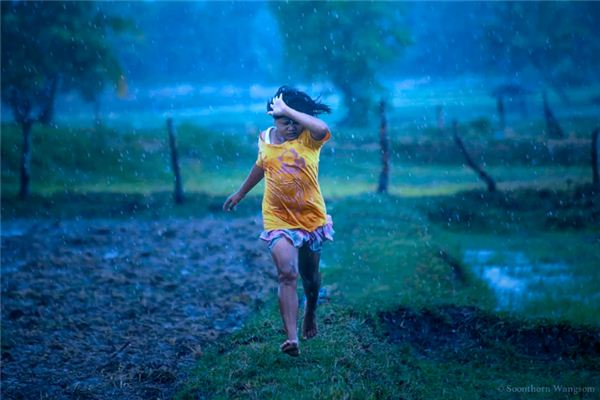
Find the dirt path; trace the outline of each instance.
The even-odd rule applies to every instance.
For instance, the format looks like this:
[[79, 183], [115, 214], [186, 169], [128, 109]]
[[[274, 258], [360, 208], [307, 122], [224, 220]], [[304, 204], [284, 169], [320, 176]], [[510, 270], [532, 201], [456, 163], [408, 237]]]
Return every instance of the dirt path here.
[[274, 271], [266, 248], [257, 238], [261, 222], [255, 218], [222, 221], [208, 217], [195, 220], [142, 221], [88, 220], [70, 221], [18, 220], [2, 222], [2, 377], [2, 395], [8, 399], [42, 399], [49, 398], [132, 399], [171, 398], [196, 358], [201, 356], [203, 345], [239, 327], [244, 319], [275, 287]]

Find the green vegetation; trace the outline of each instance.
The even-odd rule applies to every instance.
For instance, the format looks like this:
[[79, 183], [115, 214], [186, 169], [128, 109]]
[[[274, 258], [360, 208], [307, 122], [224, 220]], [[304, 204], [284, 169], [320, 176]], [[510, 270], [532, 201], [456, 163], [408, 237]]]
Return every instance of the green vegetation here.
[[15, 120], [20, 126], [22, 133], [20, 176], [20, 197], [27, 198], [30, 193], [31, 128], [38, 122], [47, 125], [53, 121], [55, 101], [57, 93], [77, 92], [85, 102], [97, 102], [100, 94], [108, 82], [112, 82], [122, 95], [126, 93], [126, 86], [121, 67], [105, 36], [112, 32], [121, 32], [132, 27], [131, 21], [102, 12], [91, 2], [69, 2], [61, 4], [50, 2], [3, 2], [1, 6], [2, 14], [2, 102], [11, 108]]
[[[58, 192], [91, 192], [149, 193], [172, 190], [172, 176], [166, 130], [134, 130], [119, 131], [107, 128], [71, 128], [67, 129], [35, 126], [32, 133], [31, 185], [33, 193], [47, 195]], [[184, 124], [177, 128], [177, 138], [185, 190], [224, 196], [236, 189], [256, 158], [257, 135], [240, 128], [237, 134], [221, 130], [209, 134], [206, 129]], [[407, 141], [405, 133], [392, 138], [393, 153], [391, 177], [391, 194], [406, 196], [443, 195], [482, 187], [473, 172], [463, 165], [461, 156], [447, 140], [430, 138], [423, 141], [423, 135]], [[563, 153], [560, 146], [555, 147], [557, 154], [562, 154], [563, 165], [552, 165], [543, 150], [537, 150], [542, 161], [527, 162], [526, 154], [532, 146], [511, 144], [512, 138], [501, 142], [491, 142], [490, 147], [496, 146], [497, 152], [485, 150], [491, 164], [490, 173], [499, 183], [500, 189], [531, 187], [564, 187], [588, 181], [592, 171], [587, 164], [588, 150], [586, 143], [566, 144]], [[320, 177], [324, 196], [334, 198], [374, 191], [379, 170], [380, 157], [377, 146], [364, 131], [340, 130], [323, 150], [321, 157]], [[9, 197], [18, 190], [21, 140], [18, 128], [14, 124], [2, 125], [2, 196]], [[487, 148], [479, 141], [472, 148], [476, 150]], [[260, 195], [260, 187], [250, 195]]]
[[[588, 40], [588, 35], [593, 32], [598, 33], [598, 25], [588, 16], [597, 14], [597, 5], [589, 3], [572, 4], [550, 3], [498, 3], [493, 6], [494, 16], [485, 28], [486, 44], [490, 68], [502, 71], [509, 76], [538, 76], [545, 84], [557, 89], [562, 95], [566, 84], [580, 84], [584, 82], [597, 81], [599, 77], [597, 69], [592, 66], [597, 63], [600, 48], [597, 42]], [[572, 70], [581, 70], [582, 74], [573, 74]], [[556, 66], [551, 72], [548, 66]]]
[[[302, 354], [298, 360], [279, 354], [278, 347], [283, 338], [275, 298], [240, 331], [205, 351], [186, 389], [179, 394], [180, 399], [205, 398], [295, 398], [306, 399], [329, 398], [440, 398], [457, 399], [504, 398], [505, 392], [533, 384], [537, 387], [598, 387], [597, 356], [562, 358], [543, 353], [528, 355], [521, 347], [537, 345], [536, 341], [511, 342], [510, 337], [519, 337], [520, 332], [543, 330], [564, 332], [560, 320], [569, 324], [584, 322], [599, 324], [597, 305], [588, 305], [584, 312], [568, 313], [573, 310], [557, 305], [564, 313], [545, 313], [550, 319], [530, 319], [525, 314], [493, 316], [495, 301], [491, 292], [466, 269], [466, 283], [456, 279], [450, 267], [438, 255], [441, 248], [454, 253], [456, 244], [465, 238], [431, 225], [417, 209], [426, 207], [413, 199], [373, 195], [350, 196], [330, 203], [338, 233], [334, 242], [324, 249], [323, 279], [327, 290], [327, 299], [320, 309], [320, 336], [308, 342], [302, 342]], [[420, 336], [417, 325], [394, 326], [386, 323], [385, 314], [401, 306], [409, 310], [421, 310], [441, 326], [451, 317], [446, 313], [454, 309], [465, 310], [466, 319], [461, 321], [463, 327], [480, 320], [481, 324], [473, 326], [484, 344], [480, 347], [451, 333], [440, 339], [435, 327], [422, 333], [422, 339], [397, 343], [387, 341], [394, 328]], [[565, 235], [541, 239], [533, 254], [548, 254], [549, 240], [563, 240]], [[548, 395], [533, 394], [533, 398], [562, 398], [555, 392]], [[428, 206], [432, 206], [446, 198], [429, 199]], [[585, 264], [586, 274], [596, 274], [590, 264]], [[593, 244], [581, 244], [591, 253]], [[445, 347], [438, 340], [453, 341]], [[538, 333], [535, 337], [542, 341], [543, 334]]]
[[[78, 91], [86, 101], [94, 101], [107, 83], [112, 82], [116, 86], [119, 79], [123, 79], [121, 67], [106, 38], [109, 33], [131, 30], [133, 22], [99, 10], [93, 3], [66, 2], [62, 4], [38, 2], [10, 3], [6, 2], [2, 4], [2, 57], [5, 61], [2, 72], [3, 83], [2, 92], [2, 100], [7, 102], [19, 116], [23, 112], [22, 118], [37, 118], [29, 113], [39, 106], [52, 112], [55, 92]], [[57, 81], [60, 75], [62, 82], [54, 82], [53, 93], [48, 93], [48, 87], [52, 81]], [[51, 122], [51, 115], [48, 115], [44, 122]]]
[[[293, 2], [271, 4], [271, 8], [278, 22], [279, 28], [284, 39], [282, 44], [287, 58], [296, 61], [290, 65], [309, 79], [322, 78], [331, 81], [342, 94], [347, 113], [344, 121], [345, 125], [364, 126], [368, 123], [368, 111], [373, 107], [372, 96], [374, 90], [380, 91], [378, 71], [396, 59], [411, 41], [403, 16], [403, 8], [396, 4], [392, 5], [383, 2], [365, 3], [359, 8], [352, 4], [341, 2]], [[289, 15], [301, 16], [302, 24], [290, 24]], [[327, 27], [327, 34], [323, 34], [323, 27]]]
[[[481, 188], [471, 171], [459, 165], [404, 163], [396, 155], [392, 195], [373, 195], [379, 167], [377, 148], [368, 145], [363, 135], [354, 148], [343, 148], [349, 139], [329, 144], [322, 153], [321, 181], [337, 231], [334, 243], [326, 246], [323, 253], [323, 279], [326, 291], [319, 315], [320, 335], [310, 342], [302, 342], [300, 359], [288, 358], [277, 350], [283, 337], [275, 298], [270, 299], [244, 328], [220, 342], [207, 347], [180, 398], [453, 398], [458, 399], [501, 398], [521, 395], [505, 392], [529, 386], [600, 387], [597, 356], [578, 346], [600, 325], [598, 303], [593, 301], [597, 288], [599, 215], [597, 195], [588, 185], [588, 166], [576, 164], [567, 166], [497, 165], [490, 168], [500, 182], [501, 193], [491, 195], [475, 188]], [[180, 208], [172, 205], [172, 177], [165, 132], [35, 128], [32, 140], [37, 149], [32, 162], [34, 195], [26, 202], [16, 199], [19, 137], [17, 127], [8, 124], [2, 128], [2, 218], [22, 217], [145, 218], [196, 217], [208, 214], [225, 219], [259, 213], [261, 189], [257, 189], [231, 214], [220, 214], [223, 198], [241, 182], [255, 158], [255, 136], [214, 132], [188, 125], [178, 127], [178, 140], [188, 201]], [[499, 262], [503, 251], [523, 252], [532, 263], [563, 263], [570, 268], [572, 283], [558, 288], [548, 285], [534, 288], [548, 295], [513, 312], [497, 310], [497, 296], [462, 259], [465, 250], [496, 250]], [[562, 398], [562, 393], [526, 394], [534, 398]], [[545, 347], [541, 332], [552, 332], [553, 347]], [[562, 343], [569, 349], [565, 358], [552, 349]], [[414, 317], [398, 318], [401, 312]]]

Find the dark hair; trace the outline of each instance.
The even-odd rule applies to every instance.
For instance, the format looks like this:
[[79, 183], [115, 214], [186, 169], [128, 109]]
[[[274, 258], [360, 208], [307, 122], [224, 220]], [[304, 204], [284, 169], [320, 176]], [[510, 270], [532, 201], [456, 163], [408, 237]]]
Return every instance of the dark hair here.
[[[277, 91], [274, 97], [276, 97], [283, 93], [283, 101], [290, 107], [298, 111], [312, 116], [323, 113], [330, 113], [332, 108], [321, 102], [319, 98], [313, 99], [305, 93], [294, 88], [283, 85]], [[271, 104], [272, 100], [267, 101], [267, 111], [272, 111]]]

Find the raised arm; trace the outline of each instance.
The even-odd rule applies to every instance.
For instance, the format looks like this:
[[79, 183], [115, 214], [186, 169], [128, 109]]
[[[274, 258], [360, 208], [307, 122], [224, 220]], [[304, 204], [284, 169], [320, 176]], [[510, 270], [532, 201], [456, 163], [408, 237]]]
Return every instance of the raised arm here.
[[264, 175], [264, 170], [260, 167], [258, 165], [254, 164], [249, 174], [238, 190], [227, 198], [223, 205], [223, 211], [232, 211], [235, 207], [245, 196], [249, 192], [263, 179]]
[[274, 98], [271, 105], [273, 111], [268, 111], [268, 114], [274, 117], [286, 117], [295, 121], [309, 130], [312, 138], [316, 140], [322, 140], [329, 131], [328, 125], [322, 120], [318, 118], [296, 110], [288, 106], [283, 99], [283, 94], [281, 94]]

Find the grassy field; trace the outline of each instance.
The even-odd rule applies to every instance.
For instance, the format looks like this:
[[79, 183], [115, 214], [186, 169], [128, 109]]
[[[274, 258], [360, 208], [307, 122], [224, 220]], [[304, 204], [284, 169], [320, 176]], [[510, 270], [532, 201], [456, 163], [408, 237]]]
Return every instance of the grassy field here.
[[[47, 128], [36, 126], [33, 133], [32, 178], [32, 191], [41, 195], [59, 192], [89, 192], [147, 193], [172, 190], [172, 177], [166, 131], [157, 130], [135, 131], [116, 131], [105, 128], [95, 129], [77, 129]], [[257, 132], [244, 132], [237, 135], [219, 131], [210, 133], [204, 128], [188, 125], [179, 126], [177, 138], [184, 186], [188, 191], [225, 195], [235, 190], [256, 159]], [[375, 191], [380, 168], [380, 158], [375, 138], [355, 130], [341, 130], [332, 143], [324, 148], [321, 156], [320, 179], [325, 197], [342, 197]], [[392, 153], [391, 180], [390, 192], [395, 195], [410, 196], [442, 195], [483, 187], [473, 172], [462, 164], [461, 157], [450, 163], [410, 163], [399, 150]], [[591, 179], [591, 170], [586, 163], [569, 163], [565, 165], [535, 165], [509, 161], [489, 165], [489, 172], [498, 181], [500, 189], [512, 189], [522, 187], [555, 187], [565, 188], [570, 184], [585, 182]], [[2, 193], [4, 198], [18, 191], [18, 177], [21, 142], [18, 126], [2, 125]], [[411, 147], [409, 151], [454, 152], [453, 144], [443, 140], [438, 140], [424, 147]], [[397, 135], [391, 140], [401, 140]], [[583, 150], [587, 158], [587, 147]]]
[[[302, 342], [302, 356], [294, 360], [276, 351], [283, 337], [274, 295], [240, 331], [205, 350], [179, 399], [215, 398], [354, 398], [458, 399], [567, 398], [577, 389], [579, 398], [594, 398], [600, 390], [598, 349], [581, 347], [600, 329], [598, 301], [589, 301], [597, 295], [600, 280], [598, 275], [600, 234], [598, 196], [585, 185], [590, 179], [588, 165], [543, 165], [503, 164], [489, 166], [489, 171], [499, 182], [500, 195], [487, 195], [471, 170], [461, 165], [405, 163], [394, 154], [390, 195], [373, 194], [380, 167], [377, 148], [369, 145], [364, 132], [353, 149], [339, 144], [351, 142], [353, 132], [340, 132], [338, 142], [323, 148], [320, 179], [336, 229], [335, 241], [323, 250], [323, 280], [326, 291], [319, 315], [320, 335], [310, 342]], [[226, 195], [237, 188], [256, 158], [256, 136], [249, 132], [234, 136], [188, 125], [179, 126], [178, 137], [187, 203], [177, 208], [170, 201], [172, 182], [165, 132], [35, 128], [32, 167], [34, 196], [25, 204], [14, 197], [18, 187], [19, 132], [13, 125], [2, 126], [2, 218], [24, 217], [143, 218], [196, 217], [209, 213], [225, 219], [259, 214], [261, 188], [257, 188], [232, 214], [224, 215], [218, 211]], [[547, 296], [513, 310], [499, 310], [497, 295], [464, 259], [465, 251], [485, 251], [524, 253], [532, 264], [547, 263], [568, 264], [571, 283], [536, 288]], [[526, 392], [528, 387], [541, 388], [541, 393]], [[555, 345], [544, 342], [549, 331]]]
[[[441, 249], [456, 255], [458, 246], [477, 246], [473, 239], [484, 241], [487, 247], [502, 247], [505, 240], [518, 242], [524, 238], [503, 234], [494, 236], [495, 244], [489, 242], [492, 235], [452, 232], [430, 224], [417, 199], [365, 194], [334, 200], [330, 207], [336, 221], [337, 236], [334, 243], [325, 247], [323, 274], [327, 297], [320, 311], [321, 335], [309, 342], [302, 342], [303, 353], [299, 359], [291, 359], [278, 353], [277, 348], [283, 337], [275, 297], [248, 325], [222, 343], [208, 349], [200, 360], [188, 387], [179, 394], [181, 399], [204, 398], [287, 398], [316, 399], [320, 398], [461, 399], [499, 398], [564, 398], [566, 394], [555, 391], [554, 387], [599, 388], [597, 356], [564, 358], [547, 354], [524, 354], [522, 349], [508, 338], [536, 329], [564, 332], [565, 326], [599, 325], [597, 304], [549, 304], [543, 309], [496, 313], [494, 293], [466, 269], [464, 280], [457, 279], [450, 266], [438, 255]], [[539, 256], [566, 257], [571, 261], [579, 255], [588, 253], [577, 267], [590, 279], [588, 289], [597, 290], [598, 277], [592, 265], [598, 265], [598, 255], [592, 252], [598, 242], [597, 229], [594, 244], [580, 240], [591, 233], [547, 234], [536, 230], [537, 246], [530, 249]], [[436, 333], [450, 317], [445, 313], [465, 307], [465, 319], [460, 320], [458, 332], [481, 318], [478, 334], [486, 337], [481, 343], [463, 343], [457, 333], [445, 332], [441, 340]], [[404, 326], [386, 323], [385, 315], [399, 307], [419, 311], [435, 321], [431, 326], [406, 319]], [[423, 339], [390, 344], [394, 330], [414, 332]], [[567, 237], [570, 244], [578, 242], [578, 248], [556, 254], [548, 249]], [[552, 393], [517, 393], [530, 385], [551, 389]], [[504, 336], [496, 336], [503, 326], [513, 324], [513, 328]], [[434, 206], [440, 199], [431, 199], [425, 208]], [[572, 337], [559, 334], [557, 342]], [[539, 343], [532, 339], [527, 345], [534, 347]], [[581, 398], [593, 398], [594, 394], [582, 394]], [[440, 340], [450, 342], [447, 346], [440, 345]], [[490, 315], [500, 315], [496, 321]]]

